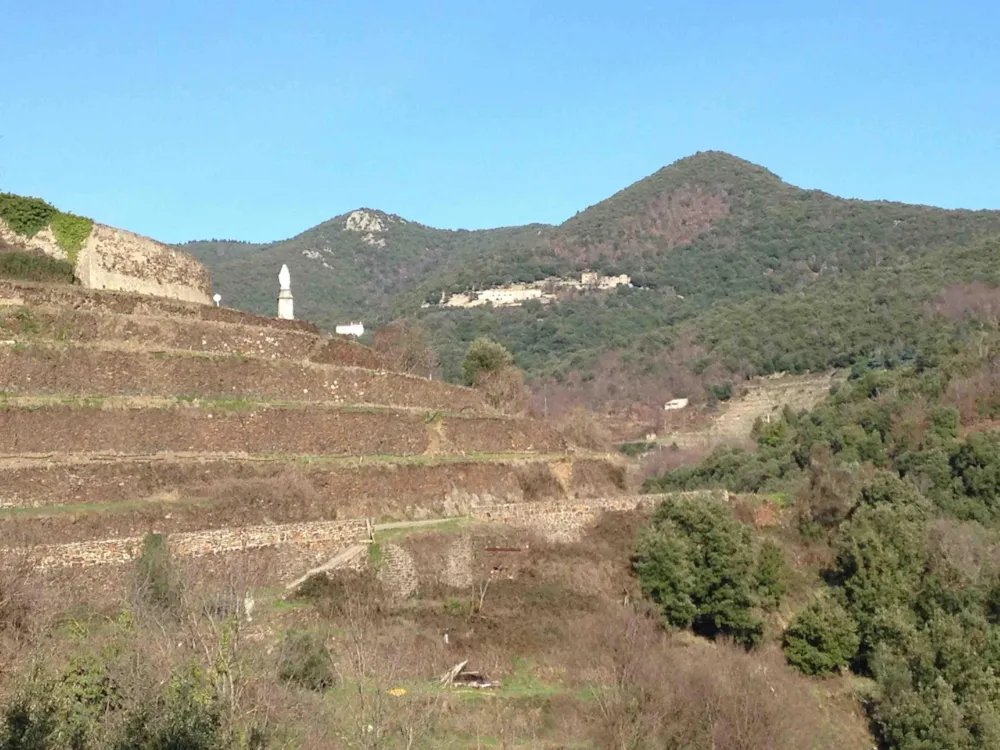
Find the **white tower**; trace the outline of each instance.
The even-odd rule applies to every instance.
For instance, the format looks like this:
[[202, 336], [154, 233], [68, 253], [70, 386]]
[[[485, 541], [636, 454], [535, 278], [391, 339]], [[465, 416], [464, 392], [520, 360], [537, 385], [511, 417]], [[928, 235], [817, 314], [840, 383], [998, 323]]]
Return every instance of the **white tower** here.
[[278, 276], [279, 284], [278, 309], [278, 318], [283, 319], [294, 319], [293, 304], [293, 298], [290, 289], [290, 273], [287, 265], [283, 264]]

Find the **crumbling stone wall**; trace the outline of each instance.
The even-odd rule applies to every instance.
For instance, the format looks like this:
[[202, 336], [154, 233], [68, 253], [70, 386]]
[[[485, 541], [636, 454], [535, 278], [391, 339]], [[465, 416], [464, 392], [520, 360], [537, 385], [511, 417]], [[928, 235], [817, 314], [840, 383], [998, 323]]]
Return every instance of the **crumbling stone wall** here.
[[95, 224], [90, 236], [77, 257], [76, 273], [82, 285], [87, 288], [125, 291], [206, 304], [211, 304], [212, 282], [208, 269], [191, 256], [139, 235], [99, 224]]
[[[208, 268], [191, 256], [138, 234], [95, 223], [89, 236], [77, 256], [75, 270], [77, 277], [84, 288], [124, 291], [211, 305], [212, 281]], [[0, 219], [0, 240], [12, 246], [42, 253], [63, 260], [69, 260], [67, 252], [59, 246], [51, 229], [46, 227], [30, 238], [20, 237]]]

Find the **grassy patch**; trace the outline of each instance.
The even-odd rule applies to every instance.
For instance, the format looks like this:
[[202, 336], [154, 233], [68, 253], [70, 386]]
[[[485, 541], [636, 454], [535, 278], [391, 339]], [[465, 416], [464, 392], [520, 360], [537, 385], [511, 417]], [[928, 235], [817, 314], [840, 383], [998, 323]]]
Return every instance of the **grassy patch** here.
[[60, 283], [72, 284], [75, 279], [73, 263], [30, 252], [13, 251], [15, 252], [0, 252], [0, 278], [24, 281]]

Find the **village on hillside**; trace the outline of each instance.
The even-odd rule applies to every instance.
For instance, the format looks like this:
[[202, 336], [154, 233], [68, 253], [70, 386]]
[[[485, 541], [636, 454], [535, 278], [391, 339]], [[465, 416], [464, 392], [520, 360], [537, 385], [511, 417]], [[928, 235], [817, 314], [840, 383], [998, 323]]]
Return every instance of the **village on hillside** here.
[[435, 304], [424, 302], [421, 307], [469, 308], [484, 306], [489, 304], [495, 307], [519, 306], [527, 301], [536, 300], [544, 304], [555, 300], [559, 292], [578, 291], [588, 292], [599, 291], [607, 291], [623, 286], [632, 287], [631, 278], [625, 274], [614, 276], [604, 276], [596, 272], [584, 271], [581, 275], [580, 280], [551, 277], [528, 283], [511, 284], [474, 291], [470, 291], [450, 295], [443, 293], [440, 301]]

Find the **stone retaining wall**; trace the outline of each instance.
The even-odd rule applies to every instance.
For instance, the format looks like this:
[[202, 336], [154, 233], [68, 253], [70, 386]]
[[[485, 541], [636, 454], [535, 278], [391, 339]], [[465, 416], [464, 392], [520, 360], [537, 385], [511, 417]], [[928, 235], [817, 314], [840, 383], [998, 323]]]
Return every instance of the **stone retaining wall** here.
[[[324, 562], [342, 549], [369, 540], [370, 520], [362, 518], [337, 521], [238, 527], [172, 534], [168, 538], [171, 552], [183, 558], [214, 558], [231, 554], [267, 550], [277, 554], [281, 562], [274, 573], [287, 578]], [[570, 503], [507, 503], [473, 509], [471, 518], [527, 529], [549, 540], [562, 542], [579, 540], [583, 530], [604, 511], [628, 511], [655, 505], [663, 499], [664, 495], [629, 495], [594, 499]], [[29, 552], [40, 572], [121, 565], [134, 560], [142, 544], [142, 536], [127, 537], [32, 547]], [[411, 554], [397, 544], [385, 545], [382, 576], [400, 597], [409, 595], [419, 582]], [[466, 578], [458, 568], [472, 556], [471, 550], [461, 548], [447, 554], [444, 573], [450, 582], [459, 583]], [[692, 498], [720, 496], [728, 500], [728, 492], [696, 491], [676, 494]], [[25, 550], [8, 550], [5, 555], [21, 555]]]
[[[474, 518], [528, 529], [551, 541], [576, 541], [587, 526], [594, 522], [601, 513], [607, 511], [629, 511], [645, 507], [651, 507], [664, 499], [664, 494], [650, 495], [625, 495], [581, 500], [568, 503], [508, 503], [474, 509], [471, 515]], [[728, 500], [728, 493], [707, 490], [672, 494], [678, 496], [697, 498], [708, 498], [718, 496]]]
[[[367, 539], [368, 524], [364, 518], [351, 520], [297, 524], [273, 525], [207, 530], [169, 536], [169, 546], [172, 554], [184, 557], [203, 557], [268, 548], [292, 548], [297, 550], [330, 553], [342, 547]], [[87, 568], [106, 565], [120, 565], [137, 558], [143, 540], [142, 536], [53, 545], [43, 545], [32, 548], [31, 554], [38, 569], [43, 571], [62, 568]]]

